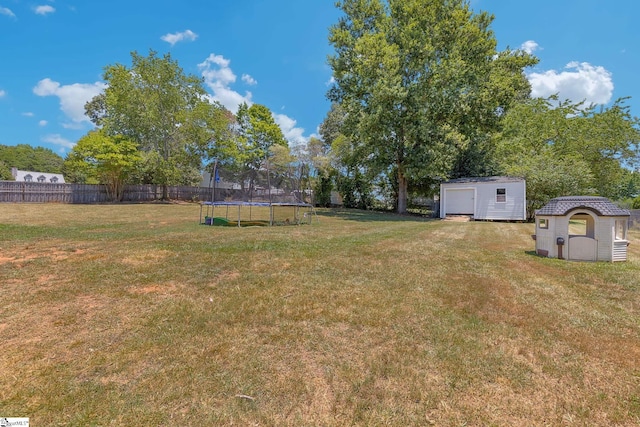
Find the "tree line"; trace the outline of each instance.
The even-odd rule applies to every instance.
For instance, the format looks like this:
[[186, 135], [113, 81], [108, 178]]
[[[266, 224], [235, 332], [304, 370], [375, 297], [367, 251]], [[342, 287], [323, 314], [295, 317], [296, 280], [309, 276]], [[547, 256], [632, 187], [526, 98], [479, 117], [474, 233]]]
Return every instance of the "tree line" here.
[[107, 185], [114, 200], [120, 200], [125, 183], [132, 183], [161, 185], [165, 188], [170, 185], [197, 185], [201, 180], [201, 171], [223, 166], [230, 177], [243, 183], [252, 181], [257, 171], [271, 158], [275, 157], [276, 147], [287, 147], [287, 142], [268, 108], [259, 104], [241, 105], [235, 115], [212, 99], [204, 88], [202, 79], [185, 73], [169, 53], [161, 57], [151, 50], [147, 56], [132, 52], [132, 66], [117, 64], [106, 66], [103, 77], [108, 87], [85, 105], [85, 113], [97, 127], [80, 139], [65, 160], [65, 170], [72, 182], [99, 182]]
[[372, 195], [384, 199], [400, 213], [405, 213], [411, 195], [434, 194], [442, 181], [459, 177], [501, 175], [519, 176], [526, 179], [529, 215], [553, 197], [565, 195], [600, 195], [616, 200], [637, 197], [640, 192], [639, 162], [640, 136], [638, 118], [632, 116], [624, 98], [605, 108], [562, 100], [555, 97], [534, 100], [524, 71], [539, 62], [534, 56], [521, 50], [498, 51], [496, 38], [490, 27], [494, 17], [486, 12], [474, 13], [465, 0], [344, 0], [337, 3], [344, 15], [330, 29], [329, 40], [336, 52], [328, 58], [335, 81], [327, 96], [334, 103], [321, 128], [326, 153], [333, 159], [322, 175], [348, 193], [345, 199], [362, 208], [372, 203]]
[[49, 149], [41, 147], [35, 147], [25, 144], [19, 144], [15, 146], [10, 146], [0, 145], [0, 180], [12, 180], [11, 168], [15, 168], [19, 170], [23, 170], [54, 173], [61, 173], [63, 167], [64, 159], [60, 156]]
[[636, 198], [640, 190], [640, 135], [638, 118], [632, 116], [625, 97], [604, 108], [550, 97], [546, 99], [534, 98], [524, 71], [538, 62], [536, 57], [521, 50], [497, 50], [497, 41], [490, 27], [494, 17], [486, 12], [473, 12], [467, 0], [343, 0], [336, 3], [343, 16], [329, 28], [329, 41], [335, 52], [327, 58], [335, 79], [326, 97], [333, 103], [320, 127], [320, 138], [310, 138], [305, 145], [290, 147], [267, 106], [242, 104], [234, 114], [209, 96], [200, 77], [186, 74], [169, 54], [161, 56], [151, 50], [147, 56], [132, 52], [130, 66], [115, 64], [105, 67], [103, 78], [108, 88], [87, 103], [84, 110], [96, 127], [77, 142], [60, 167], [69, 182], [106, 184], [114, 201], [120, 198], [125, 184], [194, 185], [201, 181], [201, 171], [224, 171], [227, 179], [250, 191], [261, 173], [277, 182], [292, 171], [313, 190], [316, 205], [330, 205], [332, 191], [339, 191], [346, 207], [391, 209], [405, 214], [414, 196], [433, 196], [442, 181], [459, 177], [501, 175], [525, 177], [530, 214], [553, 197], [565, 195], [601, 195], [616, 200]]

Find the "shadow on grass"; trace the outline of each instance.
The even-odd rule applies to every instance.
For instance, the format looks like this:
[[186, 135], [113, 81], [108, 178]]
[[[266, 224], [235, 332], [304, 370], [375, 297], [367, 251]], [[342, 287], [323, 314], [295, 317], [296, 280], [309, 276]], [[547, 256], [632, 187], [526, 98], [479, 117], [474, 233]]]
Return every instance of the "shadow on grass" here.
[[326, 217], [339, 218], [352, 221], [371, 222], [387, 222], [410, 221], [424, 221], [435, 220], [433, 218], [422, 215], [412, 214], [399, 214], [390, 212], [372, 211], [353, 209], [335, 209], [324, 208], [316, 210], [317, 215]]
[[[535, 250], [527, 250], [529, 251], [525, 251], [525, 254], [529, 256], [541, 259], [555, 260], [559, 258], [554, 257], [550, 257], [538, 254]], [[562, 261], [567, 261], [566, 259], [562, 259]]]

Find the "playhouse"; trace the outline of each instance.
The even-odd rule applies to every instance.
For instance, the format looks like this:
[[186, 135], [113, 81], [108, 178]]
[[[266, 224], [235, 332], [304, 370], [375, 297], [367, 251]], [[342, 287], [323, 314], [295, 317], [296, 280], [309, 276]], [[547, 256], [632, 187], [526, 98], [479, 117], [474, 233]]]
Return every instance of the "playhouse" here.
[[563, 259], [586, 261], [626, 261], [628, 244], [627, 233], [630, 212], [619, 207], [606, 198], [602, 197], [580, 196], [571, 196], [555, 198], [535, 213], [536, 233], [532, 236], [536, 243], [536, 253], [542, 256]]

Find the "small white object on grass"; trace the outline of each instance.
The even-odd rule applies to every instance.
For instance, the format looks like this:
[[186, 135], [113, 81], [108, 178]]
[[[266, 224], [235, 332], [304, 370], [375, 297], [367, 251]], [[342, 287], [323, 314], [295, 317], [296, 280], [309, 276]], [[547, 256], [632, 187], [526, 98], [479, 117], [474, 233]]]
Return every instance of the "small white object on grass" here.
[[234, 397], [248, 400], [255, 401], [255, 398], [252, 397], [247, 395], [241, 394], [239, 394]]

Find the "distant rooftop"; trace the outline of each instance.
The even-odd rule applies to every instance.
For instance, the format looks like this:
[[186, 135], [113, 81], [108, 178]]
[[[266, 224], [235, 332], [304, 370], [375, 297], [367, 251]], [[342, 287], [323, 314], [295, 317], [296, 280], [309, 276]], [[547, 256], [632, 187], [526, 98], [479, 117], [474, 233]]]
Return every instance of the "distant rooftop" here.
[[11, 169], [12, 175], [16, 181], [21, 182], [48, 183], [56, 183], [60, 184], [65, 183], [64, 177], [62, 174], [48, 173], [39, 172], [31, 171], [24, 171], [13, 168]]
[[620, 208], [605, 197], [583, 196], [568, 196], [551, 199], [544, 207], [536, 211], [536, 215], [563, 216], [572, 210], [582, 208], [594, 211], [601, 216], [630, 216], [630, 211]]
[[520, 177], [498, 176], [493, 176], [489, 177], [468, 177], [449, 180], [443, 183], [498, 183], [521, 182], [525, 180]]

